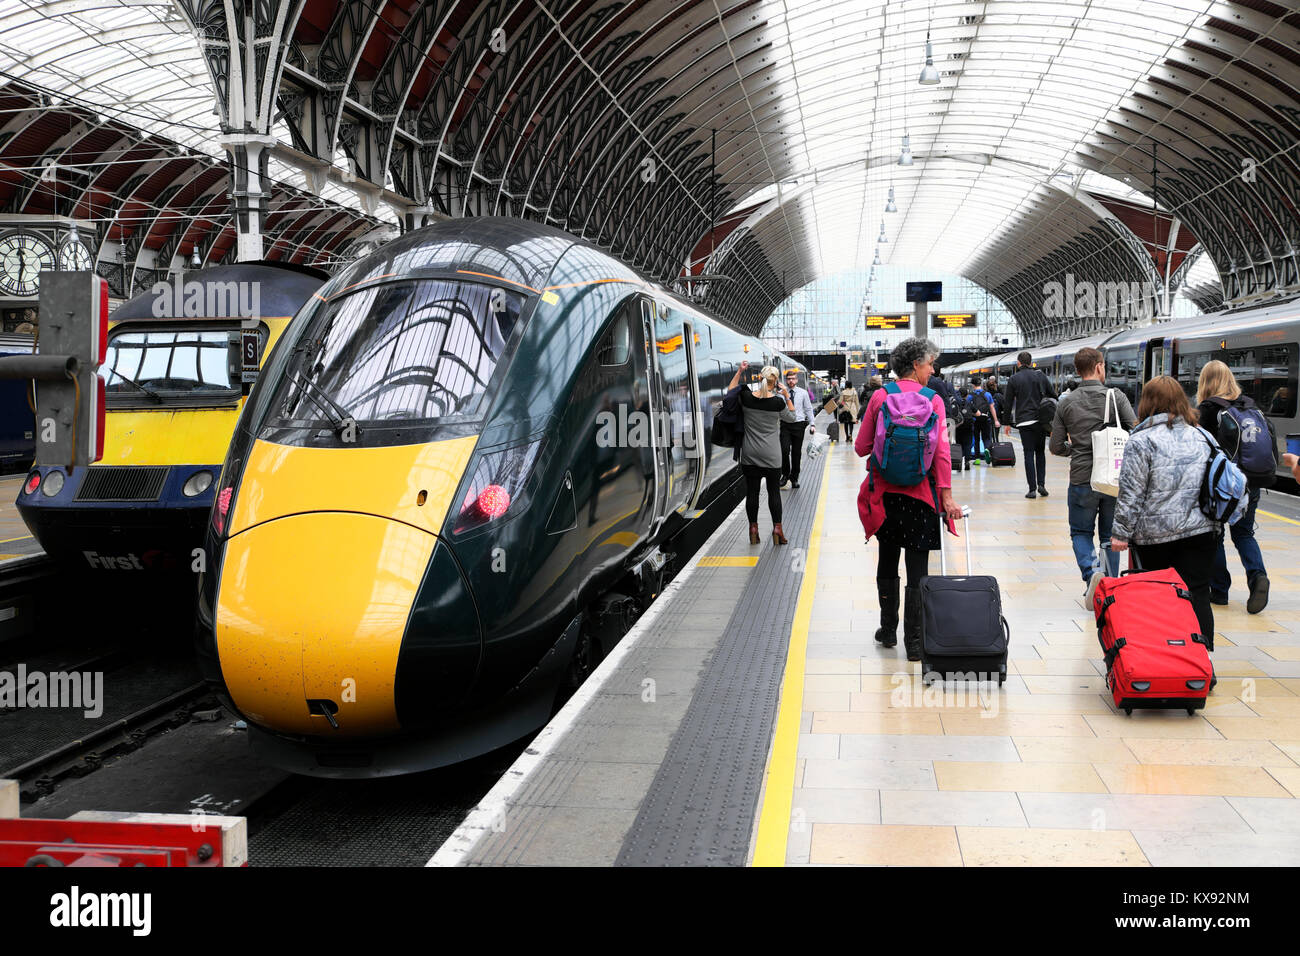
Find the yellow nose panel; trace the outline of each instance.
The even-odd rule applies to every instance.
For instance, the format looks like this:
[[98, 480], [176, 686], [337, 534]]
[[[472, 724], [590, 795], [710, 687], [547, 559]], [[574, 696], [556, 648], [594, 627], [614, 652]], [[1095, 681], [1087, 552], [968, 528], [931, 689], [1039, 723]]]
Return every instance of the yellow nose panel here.
[[230, 534], [235, 535], [256, 524], [287, 515], [316, 511], [351, 511], [393, 518], [437, 535], [451, 507], [451, 501], [478, 438], [473, 436], [426, 443], [374, 448], [302, 448], [257, 441], [253, 444], [236, 496]]
[[[217, 644], [222, 673], [234, 703], [250, 720], [279, 732], [345, 737], [362, 736], [399, 730], [394, 700], [396, 666], [406, 622], [437, 540], [434, 536], [403, 523], [362, 514], [327, 512], [295, 515], [259, 525], [227, 542], [216, 615]], [[307, 699], [322, 699], [336, 703], [338, 729], [308, 710]]]

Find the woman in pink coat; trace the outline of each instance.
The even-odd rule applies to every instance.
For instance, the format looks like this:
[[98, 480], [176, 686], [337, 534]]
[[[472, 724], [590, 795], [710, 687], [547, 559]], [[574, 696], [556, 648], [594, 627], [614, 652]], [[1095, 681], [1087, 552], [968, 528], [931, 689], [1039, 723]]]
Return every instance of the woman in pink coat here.
[[[859, 512], [867, 539], [875, 536], [879, 543], [877, 585], [881, 611], [881, 625], [874, 637], [884, 648], [896, 647], [899, 615], [899, 560], [905, 553], [907, 576], [903, 622], [904, 640], [908, 661], [921, 659], [921, 626], [920, 579], [929, 573], [929, 552], [940, 548], [940, 515], [946, 516], [949, 530], [955, 534], [955, 521], [961, 518], [961, 510], [952, 497], [950, 446], [946, 439], [946, 409], [942, 397], [932, 393], [931, 404], [935, 413], [936, 445], [926, 479], [913, 486], [899, 486], [885, 480], [875, 457], [878, 420], [892, 390], [883, 387], [872, 394], [854, 446], [857, 455], [867, 458], [868, 478], [863, 482], [858, 499]], [[928, 339], [908, 338], [892, 351], [889, 362], [897, 378], [897, 389], [903, 393], [920, 391], [930, 379], [940, 349]]]

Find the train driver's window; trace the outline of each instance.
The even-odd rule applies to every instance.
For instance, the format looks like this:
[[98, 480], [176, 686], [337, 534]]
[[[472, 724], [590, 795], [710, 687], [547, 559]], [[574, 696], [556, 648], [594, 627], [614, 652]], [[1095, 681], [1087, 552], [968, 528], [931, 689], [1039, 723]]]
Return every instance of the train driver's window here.
[[621, 313], [616, 319], [597, 347], [597, 363], [602, 366], [621, 366], [627, 363], [630, 357], [631, 349], [631, 338], [625, 313]]

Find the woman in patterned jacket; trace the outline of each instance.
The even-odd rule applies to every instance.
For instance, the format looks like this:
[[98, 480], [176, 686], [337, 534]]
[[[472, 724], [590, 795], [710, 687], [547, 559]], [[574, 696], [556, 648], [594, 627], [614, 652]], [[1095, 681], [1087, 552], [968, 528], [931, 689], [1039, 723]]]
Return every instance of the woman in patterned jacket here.
[[1200, 510], [1200, 490], [1205, 467], [1214, 447], [1200, 427], [1182, 386], [1170, 376], [1157, 376], [1143, 387], [1136, 415], [1139, 421], [1125, 446], [1111, 540], [1112, 551], [1122, 552], [1132, 545], [1143, 570], [1174, 568], [1187, 584], [1208, 649], [1213, 650], [1214, 621], [1210, 598], [1210, 587], [1218, 546], [1219, 525]]

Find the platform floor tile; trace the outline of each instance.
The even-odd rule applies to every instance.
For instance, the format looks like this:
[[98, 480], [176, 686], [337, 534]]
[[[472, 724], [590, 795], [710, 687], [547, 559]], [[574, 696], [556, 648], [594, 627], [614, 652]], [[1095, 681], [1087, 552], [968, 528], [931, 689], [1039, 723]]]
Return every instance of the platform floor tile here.
[[[855, 505], [864, 463], [839, 445], [827, 464], [828, 489], [821, 561], [807, 647], [796, 780], [785, 859], [789, 864], [840, 865], [1297, 865], [1300, 857], [1300, 575], [1282, 566], [1294, 552], [1294, 527], [1272, 515], [1300, 518], [1296, 501], [1270, 492], [1261, 506], [1257, 535], [1267, 563], [1275, 567], [1269, 606], [1257, 616], [1245, 612], [1245, 576], [1233, 547], [1227, 552], [1234, 583], [1230, 606], [1215, 606], [1217, 688], [1204, 709], [1190, 716], [1181, 711], [1117, 711], [1107, 690], [1091, 613], [1082, 605], [1083, 583], [1073, 559], [1066, 515], [1066, 462], [1049, 459], [1049, 499], [1023, 499], [1023, 468], [978, 469], [954, 475], [954, 497], [973, 508], [970, 573], [997, 575], [1012, 636], [1007, 684], [924, 688], [902, 645], [885, 650], [871, 640], [879, 615], [875, 581], [878, 546], [862, 542]], [[964, 543], [949, 537], [948, 573], [966, 573]], [[861, 648], [856, 668], [849, 648]]]

